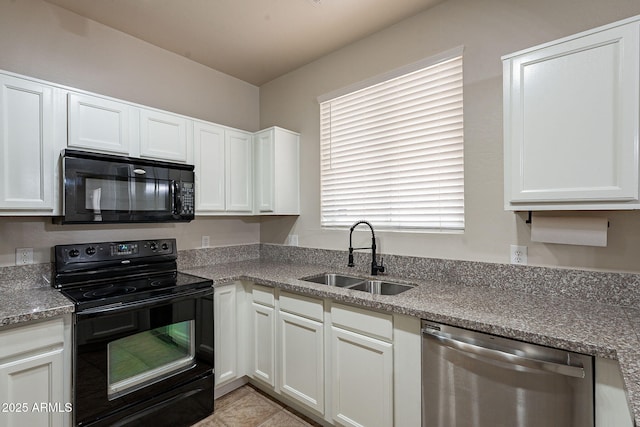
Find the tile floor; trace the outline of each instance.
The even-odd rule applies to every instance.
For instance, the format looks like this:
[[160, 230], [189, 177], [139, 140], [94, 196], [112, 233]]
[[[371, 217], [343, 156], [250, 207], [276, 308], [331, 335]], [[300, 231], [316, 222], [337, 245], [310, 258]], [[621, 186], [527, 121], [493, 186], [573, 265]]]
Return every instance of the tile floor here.
[[215, 411], [213, 415], [199, 422], [191, 427], [299, 427], [320, 426], [318, 424], [271, 398], [250, 385], [245, 385], [220, 398], [215, 401]]

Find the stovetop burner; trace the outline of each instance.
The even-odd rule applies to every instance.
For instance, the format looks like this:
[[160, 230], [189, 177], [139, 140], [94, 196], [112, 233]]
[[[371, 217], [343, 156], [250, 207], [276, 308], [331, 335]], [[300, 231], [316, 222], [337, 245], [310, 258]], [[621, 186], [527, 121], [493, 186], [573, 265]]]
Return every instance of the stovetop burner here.
[[152, 298], [175, 295], [193, 290], [213, 287], [211, 280], [183, 273], [177, 272], [176, 262], [177, 254], [175, 238], [156, 241], [141, 241], [115, 242], [55, 246], [56, 262], [56, 279], [54, 285], [76, 304], [76, 313], [87, 309], [115, 304], [128, 304]]
[[89, 299], [102, 298], [121, 295], [136, 291], [136, 288], [131, 286], [117, 286], [112, 284], [106, 286], [91, 290], [88, 291], [83, 294], [83, 299]]

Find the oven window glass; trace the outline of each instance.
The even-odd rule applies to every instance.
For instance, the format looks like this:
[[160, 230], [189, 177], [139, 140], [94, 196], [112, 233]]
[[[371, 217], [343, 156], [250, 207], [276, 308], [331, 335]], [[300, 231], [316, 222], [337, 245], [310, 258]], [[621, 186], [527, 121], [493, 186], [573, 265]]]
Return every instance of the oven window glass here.
[[85, 177], [85, 204], [84, 208], [88, 211], [98, 214], [103, 210], [108, 211], [168, 211], [170, 202], [169, 191], [169, 182], [164, 180], [136, 179], [131, 180], [108, 178], [95, 178]]
[[108, 394], [110, 399], [132, 392], [191, 366], [193, 362], [195, 350], [194, 335], [194, 320], [177, 323], [142, 332], [113, 341], [108, 344]]

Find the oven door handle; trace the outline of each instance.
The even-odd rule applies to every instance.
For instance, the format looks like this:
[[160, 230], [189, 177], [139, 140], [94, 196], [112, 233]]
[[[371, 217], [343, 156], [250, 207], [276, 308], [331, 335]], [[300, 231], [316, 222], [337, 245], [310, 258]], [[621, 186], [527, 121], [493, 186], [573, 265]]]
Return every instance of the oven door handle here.
[[472, 354], [508, 364], [521, 366], [526, 368], [578, 378], [585, 378], [585, 372], [582, 366], [575, 366], [562, 364], [545, 360], [531, 358], [510, 353], [496, 349], [461, 341], [438, 333], [434, 331], [423, 329], [422, 331], [423, 337], [439, 342], [443, 346], [456, 350]]
[[146, 299], [129, 303], [118, 303], [97, 307], [90, 308], [76, 313], [76, 316], [88, 318], [106, 314], [112, 314], [120, 312], [134, 310], [142, 308], [150, 308], [180, 301], [188, 299], [195, 299], [214, 294], [213, 287], [183, 293], [168, 295]]

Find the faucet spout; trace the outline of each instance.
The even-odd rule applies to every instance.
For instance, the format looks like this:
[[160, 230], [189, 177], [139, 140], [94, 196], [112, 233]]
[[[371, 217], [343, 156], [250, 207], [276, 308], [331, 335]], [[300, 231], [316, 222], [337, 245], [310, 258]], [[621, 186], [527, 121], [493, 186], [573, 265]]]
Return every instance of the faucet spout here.
[[367, 225], [371, 229], [372, 241], [371, 250], [372, 254], [371, 271], [371, 275], [376, 275], [380, 272], [384, 272], [385, 268], [381, 260], [381, 264], [377, 264], [376, 257], [376, 250], [375, 233], [373, 227], [369, 222], [364, 220], [360, 220], [353, 224], [350, 229], [349, 242], [349, 246], [348, 267], [354, 267], [354, 262], [353, 253], [354, 249], [370, 249], [368, 248], [353, 248], [352, 241], [352, 235], [354, 230], [358, 225], [363, 224]]

